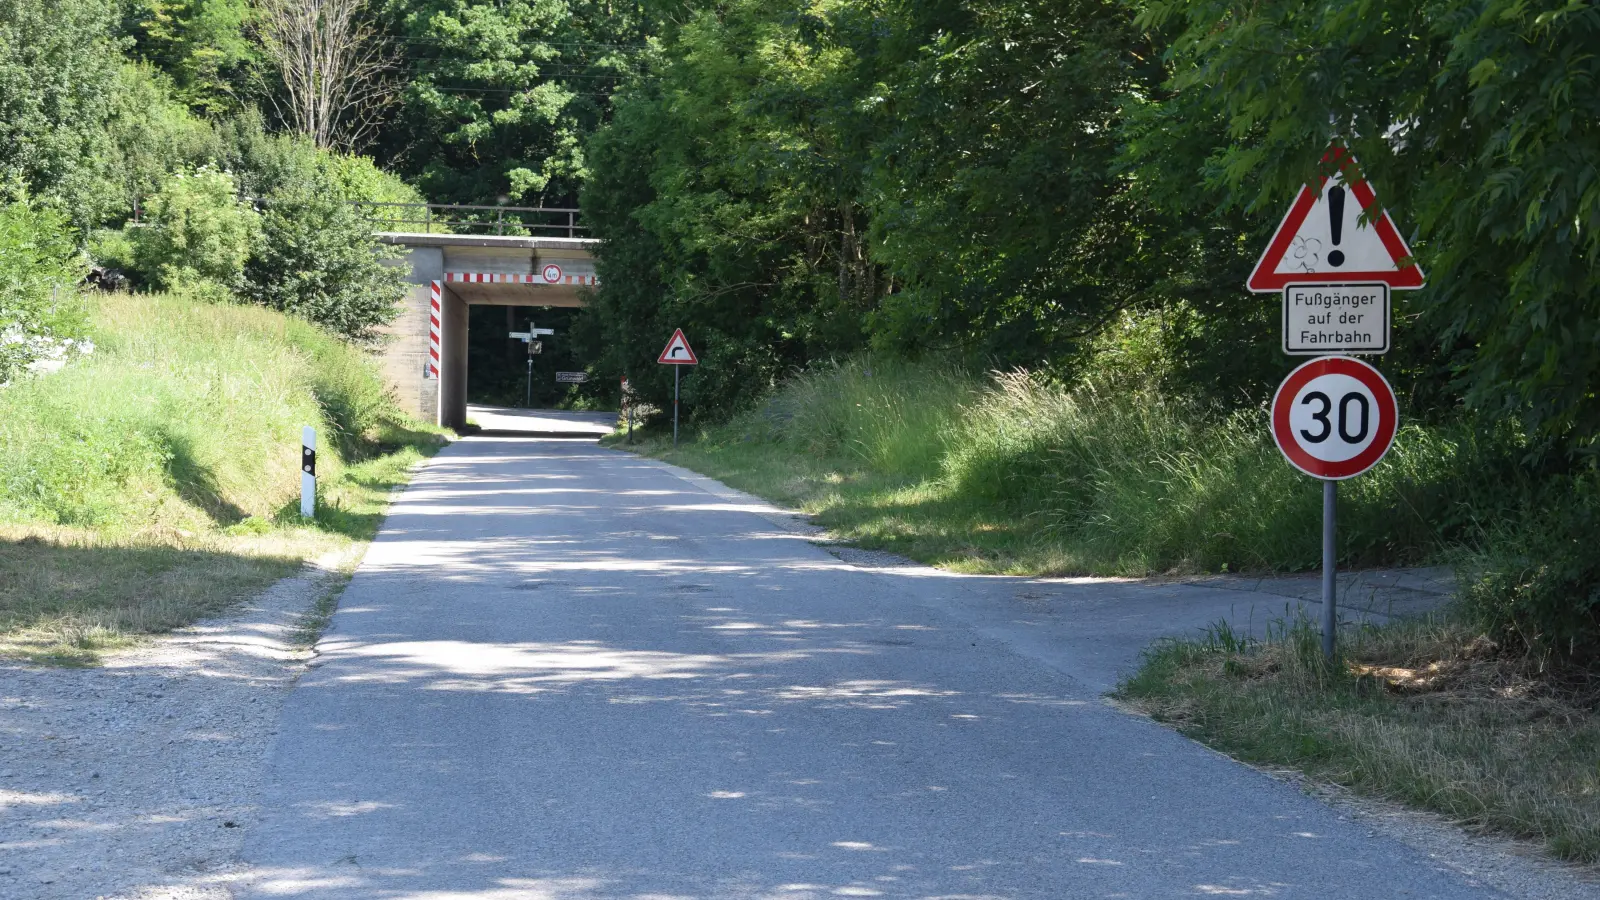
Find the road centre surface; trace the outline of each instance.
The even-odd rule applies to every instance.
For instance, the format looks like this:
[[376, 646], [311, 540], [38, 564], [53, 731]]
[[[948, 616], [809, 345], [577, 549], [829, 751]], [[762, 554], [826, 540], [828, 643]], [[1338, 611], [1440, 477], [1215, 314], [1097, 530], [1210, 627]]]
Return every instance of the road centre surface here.
[[711, 493], [665, 466], [581, 441], [478, 438], [457, 443], [429, 462], [401, 497], [343, 598], [316, 665], [289, 697], [267, 771], [263, 818], [244, 850], [254, 872], [246, 897], [439, 898], [1023, 898], [1245, 896], [1340, 898], [1496, 896], [1278, 782], [1099, 699], [1149, 636], [1231, 616], [1267, 619], [1279, 601], [1188, 585], [1066, 583], [1029, 599], [1012, 580], [946, 577], [928, 570], [854, 567], [773, 520], [770, 510], [725, 492]]

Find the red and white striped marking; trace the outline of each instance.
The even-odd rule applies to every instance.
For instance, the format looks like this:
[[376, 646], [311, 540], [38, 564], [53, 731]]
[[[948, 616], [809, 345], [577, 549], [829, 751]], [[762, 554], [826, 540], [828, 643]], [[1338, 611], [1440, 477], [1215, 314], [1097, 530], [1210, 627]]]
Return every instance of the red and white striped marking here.
[[[542, 284], [550, 283], [538, 274], [488, 273], [462, 272], [446, 272], [445, 282], [475, 283]], [[563, 274], [559, 283], [582, 285], [598, 285], [598, 278], [593, 275], [579, 275]]]
[[430, 331], [429, 358], [427, 366], [426, 376], [434, 378], [439, 378], [441, 354], [440, 350], [441, 340], [441, 299], [442, 287], [440, 281], [435, 280], [430, 282]]

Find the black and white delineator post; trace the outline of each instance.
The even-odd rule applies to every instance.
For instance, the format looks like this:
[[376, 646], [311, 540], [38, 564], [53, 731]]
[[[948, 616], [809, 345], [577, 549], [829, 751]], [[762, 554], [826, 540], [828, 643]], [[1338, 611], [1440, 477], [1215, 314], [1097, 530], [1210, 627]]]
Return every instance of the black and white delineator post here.
[[304, 426], [302, 434], [301, 496], [301, 515], [305, 518], [315, 518], [316, 471], [316, 430], [310, 426]]
[[676, 450], [678, 443], [679, 417], [679, 374], [683, 365], [697, 365], [698, 360], [688, 343], [681, 328], [675, 330], [674, 334], [658, 358], [658, 363], [674, 366], [673, 433], [673, 445]]

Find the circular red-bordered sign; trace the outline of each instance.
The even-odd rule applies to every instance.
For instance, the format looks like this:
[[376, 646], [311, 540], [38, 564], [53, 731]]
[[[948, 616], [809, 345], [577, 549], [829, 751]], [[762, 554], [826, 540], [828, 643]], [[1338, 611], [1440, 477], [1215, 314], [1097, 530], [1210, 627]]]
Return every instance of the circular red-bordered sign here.
[[562, 270], [559, 265], [553, 264], [546, 264], [542, 270], [542, 276], [545, 281], [552, 284], [560, 282], [562, 278], [563, 274]]
[[1271, 429], [1275, 442], [1288, 461], [1306, 474], [1325, 480], [1343, 480], [1363, 473], [1380, 461], [1392, 445], [1398, 422], [1397, 402], [1392, 388], [1379, 372], [1369, 364], [1353, 358], [1336, 356], [1313, 359], [1292, 371], [1281, 384], [1272, 402]]

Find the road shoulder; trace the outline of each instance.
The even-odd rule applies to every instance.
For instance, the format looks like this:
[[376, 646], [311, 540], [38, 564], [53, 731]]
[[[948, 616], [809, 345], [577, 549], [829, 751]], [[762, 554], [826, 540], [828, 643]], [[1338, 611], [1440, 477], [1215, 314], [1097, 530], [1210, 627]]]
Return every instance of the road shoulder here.
[[307, 618], [341, 590], [361, 546], [311, 564], [219, 618], [202, 621], [128, 650], [107, 654], [102, 667], [77, 669], [6, 664], [0, 668], [0, 809], [0, 895], [46, 900], [91, 897], [126, 900], [227, 900], [244, 836], [256, 822], [263, 763], [285, 699], [313, 653], [306, 641]]
[[[650, 461], [700, 489], [757, 513], [777, 526], [808, 537], [850, 566], [920, 579], [927, 600], [951, 611], [987, 635], [1004, 640], [1011, 649], [1072, 675], [1097, 693], [1115, 684], [1113, 669], [1125, 669], [1133, 661], [1126, 652], [1131, 640], [1154, 641], [1165, 631], [1173, 635], [1189, 634], [1222, 618], [1248, 631], [1263, 629], [1271, 617], [1292, 616], [1296, 609], [1320, 604], [1320, 575], [1255, 576], [1237, 575], [1142, 579], [1112, 578], [1042, 578], [951, 573], [889, 552], [852, 547], [812, 523], [808, 515], [781, 507], [670, 463]], [[1329, 804], [1339, 816], [1415, 849], [1434, 862], [1520, 900], [1600, 900], [1600, 869], [1569, 864], [1551, 858], [1537, 843], [1470, 832], [1441, 816], [1358, 794], [1287, 768], [1259, 770]], [[1447, 569], [1349, 571], [1341, 576], [1341, 596], [1351, 597], [1346, 621], [1378, 624], [1439, 609], [1451, 600], [1453, 584]], [[1075, 633], [1080, 627], [1113, 624], [1123, 652], [1106, 655], [1102, 638]], [[1126, 607], [1121, 614], [1106, 615], [1107, 604], [1090, 598], [1097, 592]], [[1199, 613], [1168, 615], [1187, 602]], [[1125, 704], [1107, 701], [1129, 715], [1145, 717]], [[1090, 655], [1087, 674], [1081, 657]]]

